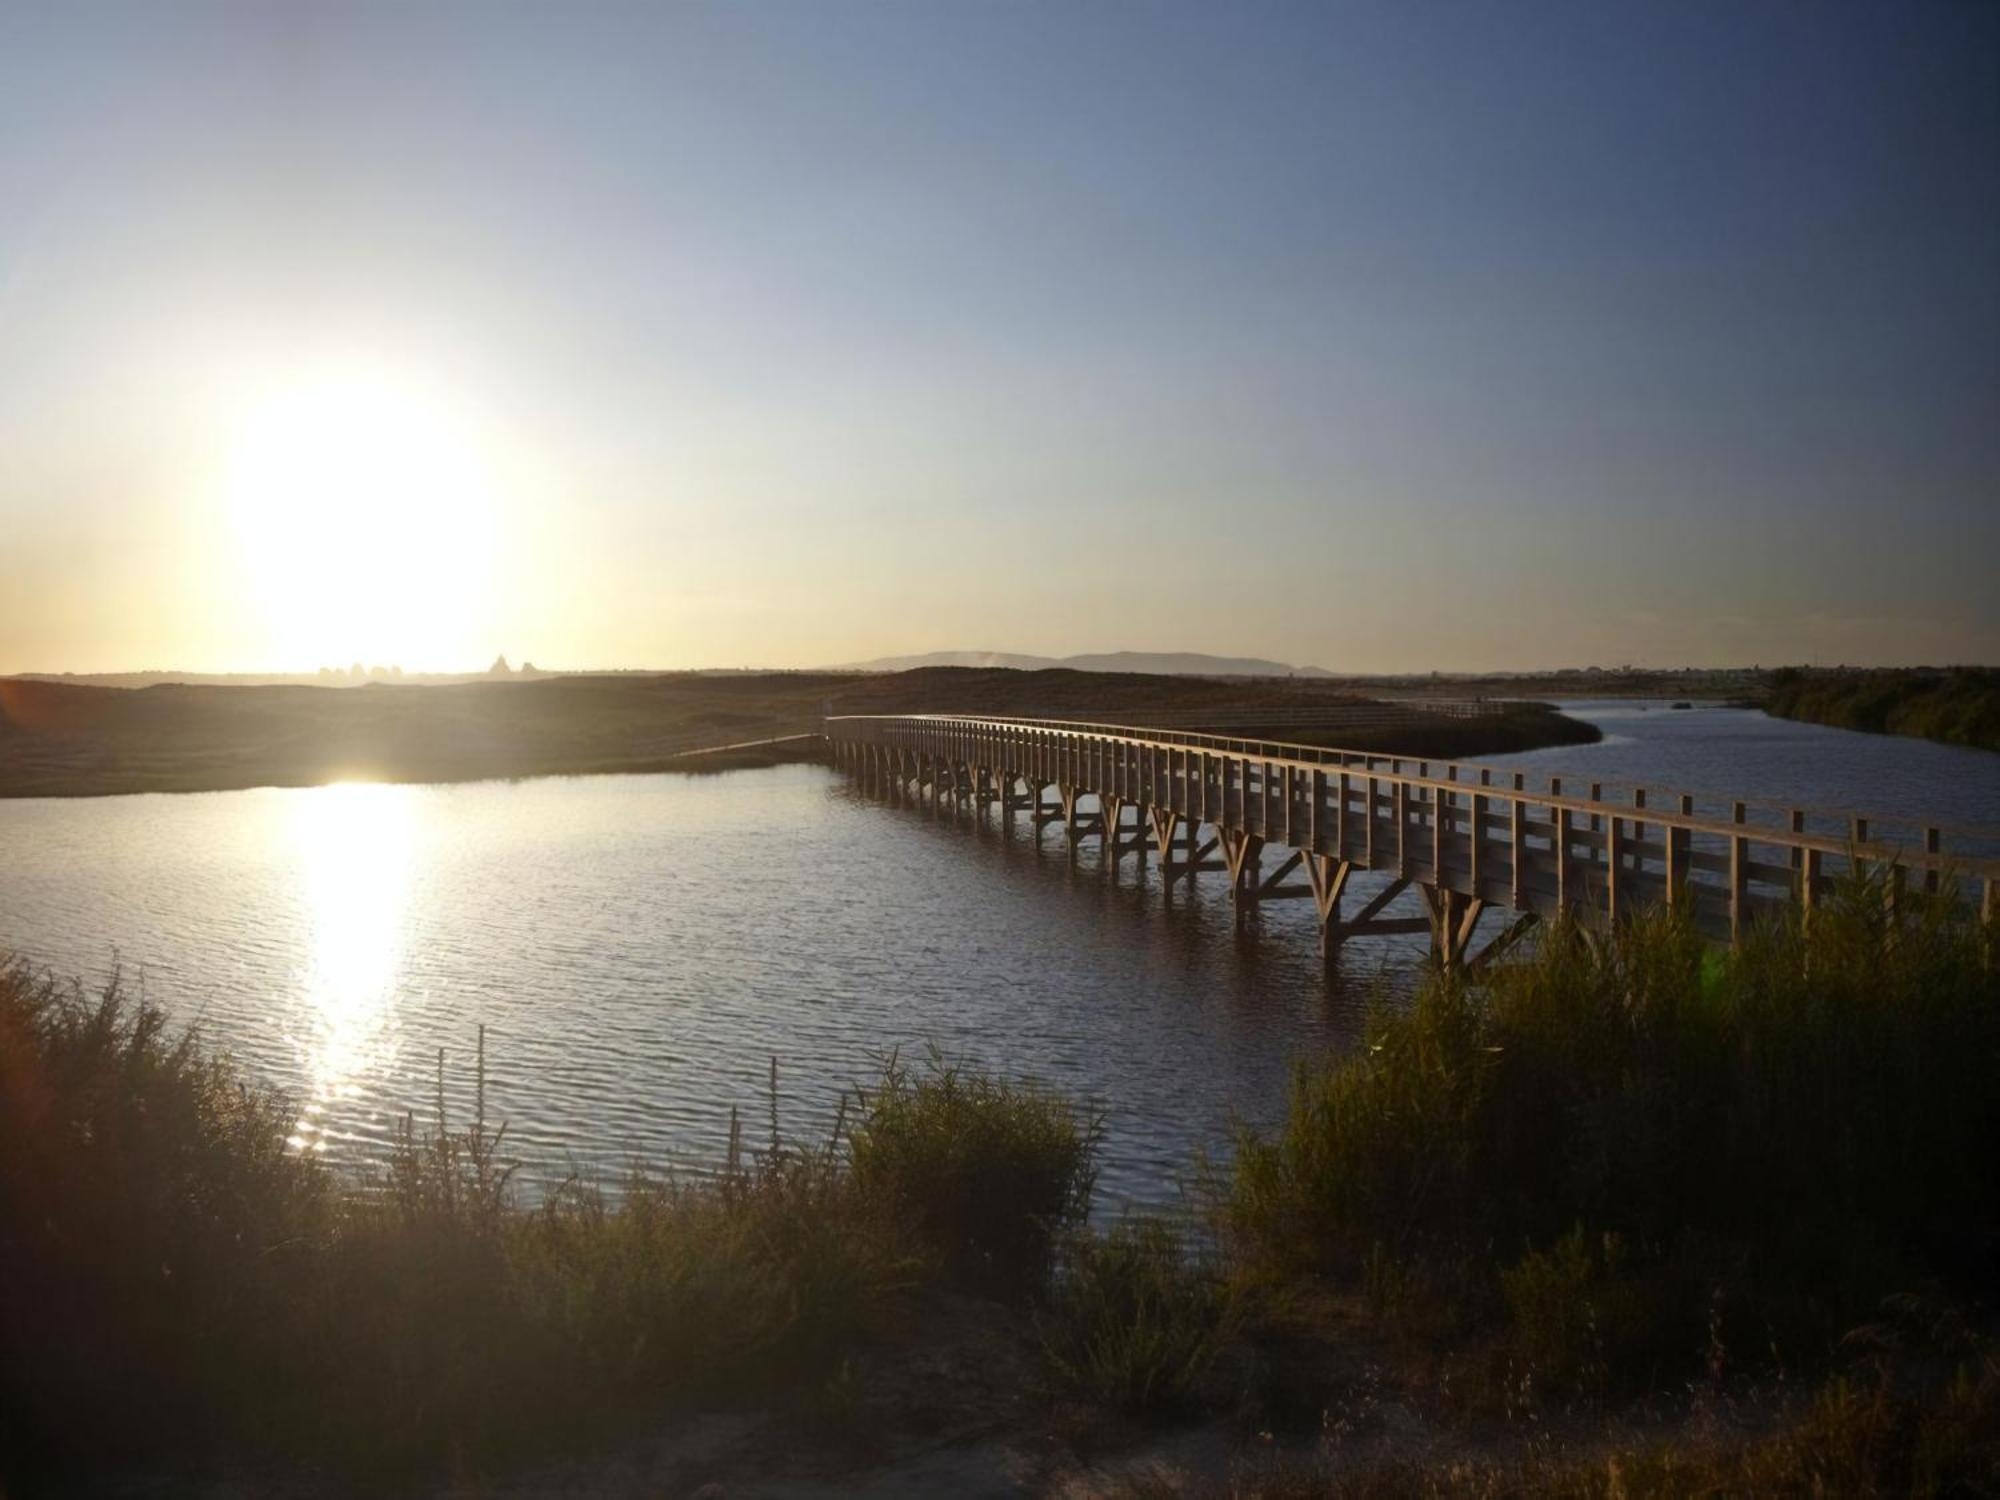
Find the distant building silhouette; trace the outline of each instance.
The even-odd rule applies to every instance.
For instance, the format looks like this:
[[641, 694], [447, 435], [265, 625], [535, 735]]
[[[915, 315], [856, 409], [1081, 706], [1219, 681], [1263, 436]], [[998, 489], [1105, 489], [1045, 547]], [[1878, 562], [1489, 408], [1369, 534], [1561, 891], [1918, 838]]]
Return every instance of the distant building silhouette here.
[[496, 657], [487, 674], [490, 677], [511, 677], [513, 673], [504, 655], [504, 653]]

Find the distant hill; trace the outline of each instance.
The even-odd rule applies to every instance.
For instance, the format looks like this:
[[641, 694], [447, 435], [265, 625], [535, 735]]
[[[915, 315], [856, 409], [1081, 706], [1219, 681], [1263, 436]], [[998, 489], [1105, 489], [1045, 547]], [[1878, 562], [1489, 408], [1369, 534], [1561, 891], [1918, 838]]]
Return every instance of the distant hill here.
[[980, 651], [944, 651], [911, 656], [889, 657], [843, 665], [829, 670], [877, 672], [895, 672], [931, 667], [962, 667], [1032, 671], [1056, 668], [1096, 672], [1117, 672], [1160, 675], [1332, 678], [1333, 674], [1319, 667], [1292, 665], [1268, 659], [1223, 657], [1191, 652], [1121, 652], [1081, 654], [1058, 658], [1015, 653]]

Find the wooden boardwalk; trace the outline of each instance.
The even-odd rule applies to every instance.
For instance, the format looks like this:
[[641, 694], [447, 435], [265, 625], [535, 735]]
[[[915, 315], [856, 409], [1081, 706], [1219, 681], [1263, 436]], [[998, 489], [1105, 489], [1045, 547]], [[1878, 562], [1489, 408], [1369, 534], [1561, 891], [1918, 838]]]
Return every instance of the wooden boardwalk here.
[[[1946, 883], [2000, 921], [2000, 836], [1802, 807], [1776, 807], [1638, 786], [1608, 801], [1601, 786], [1558, 775], [1531, 789], [1524, 773], [1462, 764], [1118, 725], [941, 715], [831, 717], [824, 728], [833, 761], [879, 792], [1029, 816], [1035, 830], [1060, 822], [1072, 844], [1098, 839], [1110, 866], [1158, 854], [1167, 892], [1207, 871], [1226, 875], [1240, 923], [1267, 900], [1311, 899], [1326, 954], [1353, 937], [1423, 931], [1441, 964], [1479, 963], [1503, 950], [1535, 921], [1561, 912], [1605, 924], [1652, 905], [1686, 905], [1703, 931], [1732, 942], [1758, 917], [1798, 904], [1809, 912], [1853, 866], [1882, 867], [1888, 901], [1915, 885], [1934, 890]], [[1381, 872], [1388, 882], [1349, 911], [1349, 880], [1359, 872]], [[1390, 904], [1410, 890], [1421, 899], [1421, 917], [1389, 915]], [[1479, 949], [1473, 943], [1488, 910], [1510, 917]]]

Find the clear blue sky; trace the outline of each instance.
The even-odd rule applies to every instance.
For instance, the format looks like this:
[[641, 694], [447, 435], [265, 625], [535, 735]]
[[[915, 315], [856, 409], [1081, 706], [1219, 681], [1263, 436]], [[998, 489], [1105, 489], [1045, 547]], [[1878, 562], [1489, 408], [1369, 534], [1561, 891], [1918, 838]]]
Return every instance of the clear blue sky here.
[[502, 650], [550, 665], [808, 664], [945, 648], [1217, 650], [1360, 671], [1614, 663], [2000, 660], [2000, 5], [1985, 3], [1166, 5], [44, 5], [0, 4], [0, 670], [307, 667], [356, 657], [469, 667]]

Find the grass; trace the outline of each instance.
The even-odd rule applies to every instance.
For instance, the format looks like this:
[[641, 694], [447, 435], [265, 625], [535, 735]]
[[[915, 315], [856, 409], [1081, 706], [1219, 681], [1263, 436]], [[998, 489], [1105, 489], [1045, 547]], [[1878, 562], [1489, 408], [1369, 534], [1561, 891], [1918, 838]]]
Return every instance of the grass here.
[[[1305, 681], [1228, 681], [1143, 674], [930, 668], [880, 674], [807, 672], [623, 674], [453, 684], [360, 687], [161, 685], [135, 690], [23, 679], [0, 679], [0, 796], [68, 796], [323, 784], [339, 780], [438, 782], [533, 776], [718, 769], [816, 757], [808, 745], [689, 759], [688, 746], [730, 744], [818, 730], [822, 714], [941, 712], [1138, 717], [1159, 709], [1182, 715], [1212, 708], [1239, 717], [1245, 710], [1353, 703], [1355, 694]], [[1579, 726], [1545, 711], [1514, 722], [1468, 721], [1432, 729], [1440, 744], [1397, 743], [1399, 754], [1472, 755], [1567, 741]]]
[[1748, 1435], [1720, 1433], [1651, 1440], [1626, 1436], [1599, 1442], [1541, 1436], [1505, 1456], [1340, 1466], [1314, 1462], [1287, 1465], [1238, 1480], [1227, 1492], [1237, 1500], [1407, 1500], [1409, 1496], [1490, 1500], [1533, 1495], [1563, 1500], [1714, 1500], [1737, 1496], [1879, 1497], [1989, 1495], [2000, 1489], [2000, 1360], [1989, 1347], [1928, 1382], [1913, 1385], [1888, 1367], [1829, 1377], [1783, 1417]]
[[[893, 1064], [860, 1104], [851, 1138], [744, 1153], [734, 1135], [726, 1169], [699, 1182], [635, 1177], [615, 1193], [574, 1181], [534, 1208], [518, 1204], [484, 1112], [454, 1128], [440, 1099], [429, 1127], [406, 1121], [385, 1170], [344, 1179], [284, 1146], [293, 1115], [281, 1098], [252, 1088], [113, 982], [94, 997], [13, 964], [0, 966], [0, 1477], [69, 1472], [84, 1464], [303, 1462], [362, 1476], [478, 1467], [588, 1434], [637, 1405], [732, 1396], [781, 1401], [822, 1394], [890, 1297], [960, 1251], [1033, 1278], [1051, 1236], [1078, 1221], [1087, 1203], [1094, 1138], [1078, 1114], [1045, 1092], [948, 1067], [914, 1079]], [[898, 1209], [921, 1198], [960, 1208], [912, 1219]]]
[[1179, 1230], [1161, 1219], [1124, 1218], [1103, 1234], [1077, 1234], [1068, 1239], [1046, 1307], [1036, 1321], [1042, 1352], [1055, 1385], [1063, 1394], [1126, 1414], [1151, 1416], [1185, 1411], [1198, 1404], [1208, 1374], [1224, 1344], [1232, 1314], [1230, 1291], [1221, 1277], [1189, 1256]]
[[[114, 1467], [232, 1474], [314, 1466], [356, 1485], [490, 1474], [527, 1455], [585, 1451], [635, 1417], [730, 1401], [788, 1413], [786, 1430], [855, 1433], [887, 1421], [874, 1374], [910, 1316], [994, 1330], [1039, 1360], [1049, 1400], [1130, 1419], [1233, 1411], [1259, 1429], [1296, 1409], [1327, 1432], [1365, 1432], [1374, 1417], [1343, 1415], [1361, 1364], [1398, 1386], [1392, 1404], [1452, 1429], [1499, 1424], [1504, 1452], [1270, 1470], [1240, 1493], [1989, 1493], [2000, 1480], [2000, 1368], [1987, 1305], [1999, 1268], [2000, 990], [1988, 961], [1993, 934], [1947, 895], [1889, 908], [1860, 880], [1802, 925], [1761, 927], [1738, 953], [1720, 953], [1665, 913], [1607, 933], [1553, 926], [1521, 961], [1476, 979], [1436, 975], [1404, 1009], [1377, 1015], [1359, 1052], [1299, 1067], [1286, 1120], [1268, 1135], [1246, 1135], [1216, 1186], [1215, 1252], [1196, 1256], [1177, 1227], [1146, 1218], [1087, 1228], [1099, 1122], [1057, 1094], [933, 1058], [919, 1070], [892, 1059], [821, 1140], [745, 1151], [738, 1130], [717, 1176], [568, 1184], [536, 1206], [516, 1200], [498, 1132], [483, 1118], [406, 1120], [387, 1166], [363, 1179], [336, 1174], [285, 1147], [293, 1114], [111, 984], [98, 994], [0, 965], [0, 1483]], [[1619, 1425], [1661, 1402], [1743, 1404], [1698, 1441]], [[995, 1346], [972, 1340], [947, 1357], [980, 1362]]]
[[1610, 936], [1559, 925], [1528, 960], [1478, 983], [1439, 977], [1406, 1012], [1378, 1016], [1359, 1055], [1297, 1072], [1288, 1119], [1270, 1138], [1244, 1137], [1220, 1214], [1238, 1261], [1264, 1276], [1307, 1276], [1364, 1287], [1385, 1310], [1420, 1309], [1433, 1333], [1507, 1327], [1517, 1355], [1572, 1384], [1643, 1386], [1739, 1356], [1816, 1359], [1886, 1295], [1932, 1286], [1974, 1298], [1992, 1288], [2000, 1244], [2000, 1181], [1980, 1143], [2000, 1138], [2000, 1094], [1990, 1084], [2000, 1051], [2000, 993], [1977, 920], [1945, 893], [1892, 927], [1879, 889], [1858, 880], [1804, 925], [1765, 926], [1737, 954], [1716, 953], [1683, 921], [1662, 912]]
[[1016, 1289], [1037, 1286], [1045, 1275], [1056, 1236], [1084, 1221], [1094, 1183], [1099, 1123], [1053, 1093], [952, 1066], [934, 1055], [925, 1071], [914, 1075], [896, 1056], [889, 1059], [876, 1086], [861, 1095], [862, 1113], [850, 1141], [853, 1183], [861, 1196], [904, 1224], [952, 1273], [987, 1288]]

